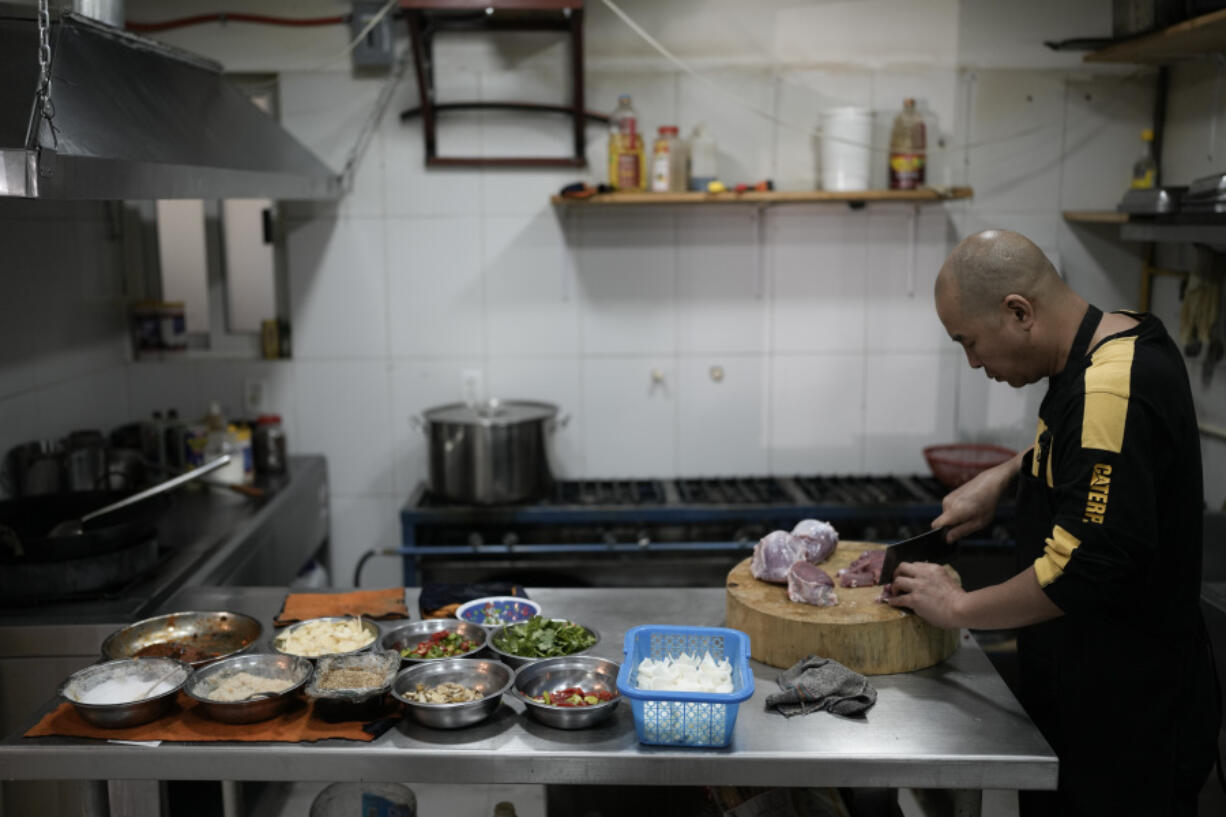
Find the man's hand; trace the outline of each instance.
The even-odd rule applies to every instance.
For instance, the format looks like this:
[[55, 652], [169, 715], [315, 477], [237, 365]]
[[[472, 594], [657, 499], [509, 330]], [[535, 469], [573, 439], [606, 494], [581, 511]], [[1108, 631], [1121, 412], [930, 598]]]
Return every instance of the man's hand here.
[[1039, 585], [1033, 566], [1029, 567], [1002, 583], [968, 592], [964, 590], [943, 566], [930, 563], [904, 563], [900, 564], [891, 587], [892, 594], [885, 599], [890, 606], [909, 608], [932, 624], [947, 629], [957, 628], [996, 629], [1021, 627], [1049, 620], [1064, 614], [1047, 596]]
[[885, 598], [891, 606], [908, 608], [933, 625], [946, 629], [952, 629], [964, 626], [960, 619], [960, 605], [966, 593], [942, 565], [924, 562], [903, 562], [897, 569], [891, 587], [892, 595]]
[[942, 513], [932, 523], [932, 528], [948, 527], [947, 541], [953, 542], [990, 524], [1002, 494], [1013, 476], [1020, 469], [1023, 451], [1009, 460], [982, 472], [972, 479], [947, 494], [942, 501]]

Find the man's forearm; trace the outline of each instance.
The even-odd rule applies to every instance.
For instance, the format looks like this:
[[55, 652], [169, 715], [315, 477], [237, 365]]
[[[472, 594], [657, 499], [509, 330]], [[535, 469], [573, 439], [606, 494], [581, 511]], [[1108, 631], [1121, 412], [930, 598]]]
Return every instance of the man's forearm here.
[[976, 629], [1000, 629], [1020, 627], [1043, 622], [1064, 614], [1045, 594], [1039, 584], [1033, 565], [1004, 582], [963, 594], [957, 605], [956, 616], [959, 626]]

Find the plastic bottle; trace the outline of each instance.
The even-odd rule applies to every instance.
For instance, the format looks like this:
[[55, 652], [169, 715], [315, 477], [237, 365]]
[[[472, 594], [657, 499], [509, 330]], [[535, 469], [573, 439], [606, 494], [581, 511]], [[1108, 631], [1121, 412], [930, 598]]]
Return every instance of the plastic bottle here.
[[246, 484], [251, 483], [254, 479], [254, 460], [251, 428], [245, 424], [232, 424], [227, 427], [227, 435], [233, 444], [242, 469], [239, 481]]
[[209, 405], [208, 411], [203, 419], [203, 423], [209, 432], [219, 432], [225, 430], [226, 424], [217, 401], [211, 401]]
[[706, 130], [705, 124], [699, 123], [693, 130], [689, 140], [689, 190], [706, 191], [710, 183], [718, 181], [717, 146], [715, 141]]
[[1157, 164], [1154, 156], [1153, 145], [1154, 135], [1152, 129], [1144, 129], [1141, 134], [1142, 148], [1141, 153], [1133, 165], [1132, 170], [1131, 189], [1152, 189], [1155, 185], [1157, 173]]
[[144, 457], [157, 465], [162, 466], [166, 465], [165, 434], [166, 425], [161, 411], [153, 410], [150, 420], [142, 429], [142, 452]]
[[257, 424], [253, 434], [253, 447], [256, 471], [260, 474], [279, 474], [285, 472], [287, 463], [287, 450], [286, 437], [281, 425], [281, 417], [277, 415], [262, 415], [257, 418]]
[[688, 160], [686, 143], [679, 137], [679, 129], [675, 126], [659, 126], [657, 137], [653, 144], [651, 187], [652, 192], [680, 192], [688, 189]]
[[182, 470], [185, 462], [185, 439], [186, 425], [179, 417], [176, 408], [168, 408], [164, 427], [165, 465], [169, 468], [176, 471]]
[[609, 184], [616, 190], [640, 191], [645, 189], [646, 179], [646, 159], [643, 139], [638, 129], [638, 119], [628, 94], [619, 96], [618, 107], [611, 116], [608, 157], [609, 163]]
[[891, 134], [889, 164], [889, 189], [913, 190], [923, 186], [925, 182], [926, 144], [926, 128], [922, 115], [916, 110], [915, 99], [905, 98], [903, 110], [895, 117]]

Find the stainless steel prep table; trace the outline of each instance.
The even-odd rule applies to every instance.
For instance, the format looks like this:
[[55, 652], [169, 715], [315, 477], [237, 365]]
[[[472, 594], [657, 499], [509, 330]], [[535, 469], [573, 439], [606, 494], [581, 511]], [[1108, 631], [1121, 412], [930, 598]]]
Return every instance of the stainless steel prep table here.
[[[864, 720], [847, 720], [823, 712], [788, 719], [763, 709], [779, 670], [754, 662], [755, 694], [739, 708], [732, 745], [721, 750], [654, 747], [638, 744], [628, 701], [605, 726], [576, 732], [550, 729], [527, 719], [520, 704], [507, 696], [492, 720], [459, 731], [435, 731], [404, 720], [370, 744], [330, 741], [313, 744], [163, 744], [155, 749], [64, 738], [23, 739], [19, 732], [0, 743], [0, 777], [7, 779], [205, 779], [278, 781], [371, 780], [411, 782], [659, 785], [822, 786], [946, 789], [1055, 789], [1058, 760], [973, 639], [964, 632], [960, 649], [946, 662], [924, 671], [872, 678], [880, 698]], [[596, 628], [603, 638], [590, 652], [620, 661], [624, 631], [642, 623], [719, 626], [724, 620], [724, 589], [536, 589], [529, 592], [548, 614], [568, 616]], [[249, 613], [268, 624], [284, 598], [283, 588], [188, 588], [168, 601], [164, 609], [227, 609]], [[409, 587], [405, 594], [415, 618], [418, 589]]]

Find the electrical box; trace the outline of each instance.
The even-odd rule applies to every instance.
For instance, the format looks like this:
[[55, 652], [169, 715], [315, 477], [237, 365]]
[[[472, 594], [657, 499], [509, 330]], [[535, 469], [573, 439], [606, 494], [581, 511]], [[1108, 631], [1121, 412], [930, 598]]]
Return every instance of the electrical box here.
[[[358, 42], [351, 55], [352, 66], [356, 69], [390, 68], [394, 61], [393, 15], [389, 12]], [[352, 12], [350, 18], [350, 37], [356, 37], [380, 11], [385, 3], [378, 0], [356, 0], [352, 5]]]

